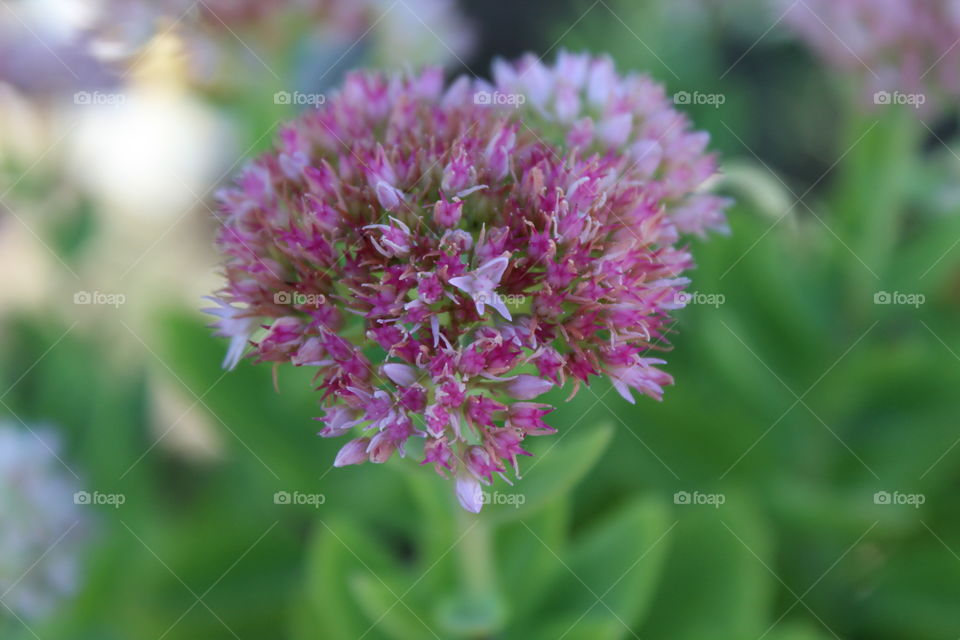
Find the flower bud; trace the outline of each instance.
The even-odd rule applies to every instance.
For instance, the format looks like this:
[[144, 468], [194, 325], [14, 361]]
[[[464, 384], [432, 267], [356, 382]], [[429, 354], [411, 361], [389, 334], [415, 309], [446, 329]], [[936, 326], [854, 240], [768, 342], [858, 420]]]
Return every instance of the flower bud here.
[[456, 479], [456, 493], [458, 500], [463, 508], [473, 513], [479, 513], [483, 504], [483, 495], [481, 486], [478, 480], [467, 472], [461, 472]]
[[449, 202], [444, 200], [440, 200], [434, 205], [433, 216], [434, 223], [441, 227], [452, 228], [458, 224], [461, 218], [463, 206], [463, 202], [459, 201]]
[[333, 467], [341, 467], [349, 465], [359, 464], [368, 460], [367, 448], [370, 443], [369, 438], [357, 438], [352, 440], [342, 447], [335, 458]]
[[372, 438], [367, 448], [367, 452], [371, 462], [381, 464], [387, 461], [392, 455], [396, 449], [396, 442], [385, 432], [381, 432]]
[[550, 390], [554, 385], [549, 380], [526, 374], [521, 374], [506, 384], [505, 389], [506, 393], [512, 397], [521, 400], [530, 400], [537, 397]]

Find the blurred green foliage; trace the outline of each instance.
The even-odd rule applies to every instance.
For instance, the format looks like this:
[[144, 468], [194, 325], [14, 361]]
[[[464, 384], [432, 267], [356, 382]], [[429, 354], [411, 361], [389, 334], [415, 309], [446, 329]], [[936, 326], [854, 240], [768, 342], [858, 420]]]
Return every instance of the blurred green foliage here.
[[[679, 311], [668, 368], [677, 380], [662, 403], [625, 404], [605, 383], [589, 387], [551, 416], [559, 434], [538, 439], [517, 488], [524, 504], [488, 505], [479, 517], [462, 515], [451, 494], [453, 485], [408, 460], [330, 471], [338, 443], [313, 437], [311, 418], [318, 413], [309, 371], [280, 369], [277, 392], [269, 367], [244, 364], [226, 375], [219, 367], [224, 348], [195, 313], [175, 309], [159, 317], [142, 359], [118, 356], [115, 346], [124, 330], [106, 316], [98, 327], [75, 327], [51, 314], [4, 313], [0, 335], [3, 413], [61, 427], [67, 445], [64, 457], [88, 488], [127, 495], [123, 507], [96, 509], [97, 534], [85, 563], [86, 582], [77, 599], [44, 624], [11, 624], [2, 637], [82, 640], [260, 638], [443, 638], [769, 640], [941, 640], [960, 636], [960, 522], [953, 497], [960, 475], [956, 390], [960, 384], [960, 202], [951, 191], [960, 161], [913, 112], [858, 112], [851, 93], [792, 45], [773, 36], [737, 62], [767, 25], [738, 23], [721, 13], [687, 15], [611, 0], [559, 38], [563, 46], [611, 51], [621, 68], [646, 69], [673, 89], [724, 93], [725, 105], [690, 107], [697, 125], [710, 130], [731, 169], [727, 184], [740, 203], [731, 212], [732, 236], [694, 242], [698, 265], [691, 290], [724, 300]], [[156, 424], [150, 388], [158, 379], [172, 386], [213, 424], [224, 446], [220, 459], [190, 462], [163, 444], [167, 424]], [[73, 239], [91, 232], [83, 212], [53, 235], [69, 261]], [[876, 504], [875, 492], [923, 494], [923, 506]], [[875, 304], [878, 292], [923, 294], [923, 305]], [[275, 493], [324, 494], [323, 505], [276, 504]], [[723, 505], [683, 504], [682, 492], [723, 495]], [[769, 210], [770, 195], [790, 208]]]

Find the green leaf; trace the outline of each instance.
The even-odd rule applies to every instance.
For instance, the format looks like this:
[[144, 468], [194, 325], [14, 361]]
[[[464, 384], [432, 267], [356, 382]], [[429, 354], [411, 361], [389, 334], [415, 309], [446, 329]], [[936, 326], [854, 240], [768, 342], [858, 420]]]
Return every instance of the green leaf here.
[[812, 626], [801, 624], [792, 624], [788, 625], [779, 625], [765, 637], [769, 640], [836, 640], [834, 635], [828, 631], [823, 631]]
[[441, 600], [436, 608], [436, 618], [439, 628], [445, 635], [450, 634], [459, 638], [491, 637], [495, 635], [503, 625], [505, 614], [505, 605], [495, 592], [471, 592], [467, 590], [460, 590]]
[[[418, 517], [421, 521], [430, 523], [418, 535], [419, 553], [428, 565], [440, 560], [448, 552], [451, 541], [455, 539], [454, 532], [456, 528], [455, 520], [456, 510], [461, 508], [456, 502], [454, 495], [454, 486], [452, 480], [443, 478], [426, 467], [413, 464], [413, 460], [405, 460], [393, 467], [406, 483], [417, 509]], [[432, 572], [425, 580], [436, 574]]]
[[[483, 508], [484, 516], [497, 521], [510, 521], [529, 517], [559, 496], [567, 494], [591, 469], [609, 444], [614, 430], [609, 424], [592, 425], [586, 420], [566, 434], [559, 433], [554, 436], [541, 439], [536, 443], [534, 461], [528, 464], [525, 474], [510, 491], [488, 490], [492, 501]], [[505, 501], [498, 503], [498, 495], [505, 496]]]
[[[924, 293], [928, 298], [927, 304], [933, 301], [937, 292], [949, 291], [960, 260], [960, 249], [955, 242], [960, 235], [960, 213], [954, 205], [936, 216], [927, 214], [911, 231], [912, 237], [897, 250], [892, 258], [889, 280], [884, 281], [887, 290]], [[951, 175], [956, 171], [951, 168]]]
[[[564, 619], [583, 617], [568, 629], [568, 637], [590, 637], [621, 638], [630, 635], [632, 626], [645, 614], [651, 602], [670, 543], [671, 526], [667, 509], [661, 502], [651, 499], [639, 499], [629, 503], [576, 539], [569, 551], [561, 556], [556, 550], [550, 549], [555, 561], [560, 567], [553, 589], [542, 594], [543, 608], [525, 625], [535, 625], [537, 621], [559, 618]], [[521, 634], [516, 637], [546, 637], [535, 626], [529, 634]], [[544, 546], [548, 546], [544, 540], [537, 540]]]
[[304, 605], [306, 609], [296, 620], [295, 637], [299, 640], [313, 640], [319, 636], [334, 640], [358, 638], [369, 630], [365, 638], [382, 638], [383, 634], [375, 628], [371, 629], [371, 622], [352, 595], [357, 595], [346, 589], [346, 585], [365, 569], [364, 563], [384, 564], [383, 553], [364, 531], [348, 520], [330, 518], [330, 522], [319, 522], [309, 546], [306, 561], [306, 580], [304, 592]]
[[397, 640], [406, 640], [410, 638], [425, 638], [437, 635], [426, 621], [426, 616], [413, 610], [411, 603], [404, 598], [405, 590], [397, 581], [391, 580], [392, 584], [387, 582], [388, 578], [368, 572], [355, 572], [349, 579], [349, 588], [372, 625]]
[[767, 618], [766, 613], [773, 591], [773, 578], [763, 564], [771, 565], [769, 534], [761, 519], [735, 495], [727, 495], [727, 501], [719, 509], [706, 506], [688, 505], [677, 508], [678, 523], [673, 532], [671, 552], [664, 571], [665, 579], [658, 590], [649, 618], [641, 630], [641, 637], [666, 638], [673, 640], [739, 640], [758, 637], [766, 630]]
[[540, 596], [549, 590], [553, 579], [563, 568], [554, 554], [563, 555], [566, 551], [570, 511], [568, 499], [557, 499], [531, 517], [520, 522], [513, 522], [501, 527], [496, 540], [499, 582], [507, 595], [510, 619], [516, 619], [528, 615]]
[[960, 611], [956, 605], [956, 594], [960, 592], [960, 563], [956, 556], [958, 531], [952, 511], [947, 522], [926, 521], [921, 533], [899, 544], [886, 544], [877, 549], [883, 567], [871, 582], [871, 592], [864, 598], [855, 599], [847, 595], [856, 591], [855, 575], [833, 598], [846, 620], [857, 620], [863, 637], [934, 639], [956, 637], [960, 628]]
[[[906, 199], [921, 133], [926, 133], [911, 109], [885, 109], [879, 122], [875, 114], [857, 115], [850, 128], [850, 136], [841, 152], [848, 151], [840, 166], [837, 192], [834, 198], [834, 216], [839, 220], [823, 220], [840, 236], [835, 251], [846, 272], [858, 282], [863, 281], [873, 284], [873, 277], [860, 261], [882, 277], [887, 269], [906, 210]], [[824, 218], [823, 211], [817, 215]]]
[[598, 609], [595, 609], [580, 615], [563, 615], [545, 620], [546, 624], [541, 626], [532, 636], [517, 636], [521, 637], [530, 637], [536, 640], [556, 640], [561, 637], [565, 640], [616, 640], [622, 637], [627, 630], [621, 623], [598, 614]]
[[[304, 368], [282, 367], [278, 370], [279, 392], [274, 388], [271, 367], [255, 366], [244, 360], [234, 371], [224, 371], [221, 367], [225, 344], [214, 337], [197, 316], [180, 314], [168, 317], [162, 327], [163, 336], [156, 355], [177, 374], [170, 381], [183, 391], [191, 403], [196, 395], [202, 399], [196, 409], [209, 413], [230, 453], [253, 469], [269, 483], [283, 477], [283, 484], [273, 483], [273, 490], [317, 486], [317, 477], [328, 467], [342, 443], [315, 437], [317, 423], [311, 419], [321, 413], [317, 402], [319, 397], [309, 379], [313, 372]], [[329, 476], [325, 478], [325, 487], [337, 479]], [[160, 373], [168, 373], [161, 364]]]

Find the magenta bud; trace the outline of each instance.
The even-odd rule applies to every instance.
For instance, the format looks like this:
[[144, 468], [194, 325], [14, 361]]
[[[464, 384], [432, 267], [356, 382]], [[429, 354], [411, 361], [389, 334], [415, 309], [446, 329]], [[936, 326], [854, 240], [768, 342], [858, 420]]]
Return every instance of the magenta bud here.
[[471, 446], [467, 450], [464, 456], [464, 462], [467, 468], [472, 474], [478, 478], [483, 479], [488, 483], [492, 481], [492, 473], [502, 470], [498, 464], [483, 447], [477, 446]]
[[526, 402], [516, 402], [510, 405], [509, 410], [508, 419], [510, 426], [520, 429], [530, 435], [541, 435], [551, 433], [555, 433], [556, 430], [548, 426], [541, 418], [551, 411], [550, 405]]
[[435, 204], [433, 214], [433, 219], [436, 224], [443, 227], [452, 228], [456, 226], [459, 222], [462, 214], [463, 201], [449, 202], [441, 200]]

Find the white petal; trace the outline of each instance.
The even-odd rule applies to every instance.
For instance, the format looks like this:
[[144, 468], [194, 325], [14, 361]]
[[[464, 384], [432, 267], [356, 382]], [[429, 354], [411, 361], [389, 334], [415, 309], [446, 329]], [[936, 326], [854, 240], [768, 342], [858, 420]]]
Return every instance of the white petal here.
[[623, 382], [615, 378], [611, 378], [611, 381], [616, 391], [626, 400], [631, 404], [635, 404], [635, 400], [632, 395], [630, 391], [628, 386]]
[[475, 271], [478, 276], [482, 275], [488, 278], [493, 282], [498, 283], [502, 277], [508, 264], [508, 260], [506, 256], [501, 256], [487, 262]]
[[488, 301], [491, 307], [497, 310], [506, 320], [511, 321], [512, 318], [510, 313], [503, 301], [502, 297], [494, 293], [488, 297]]
[[235, 335], [232, 338], [226, 355], [222, 364], [222, 368], [226, 370], [233, 370], [241, 359], [247, 343], [248, 336], [244, 335]]
[[466, 275], [464, 276], [455, 277], [449, 279], [449, 283], [464, 292], [470, 295], [473, 295], [477, 279], [472, 275]]
[[479, 513], [483, 504], [483, 496], [481, 486], [478, 480], [469, 473], [462, 472], [457, 476], [456, 483], [456, 492], [458, 500], [463, 508], [473, 513]]

